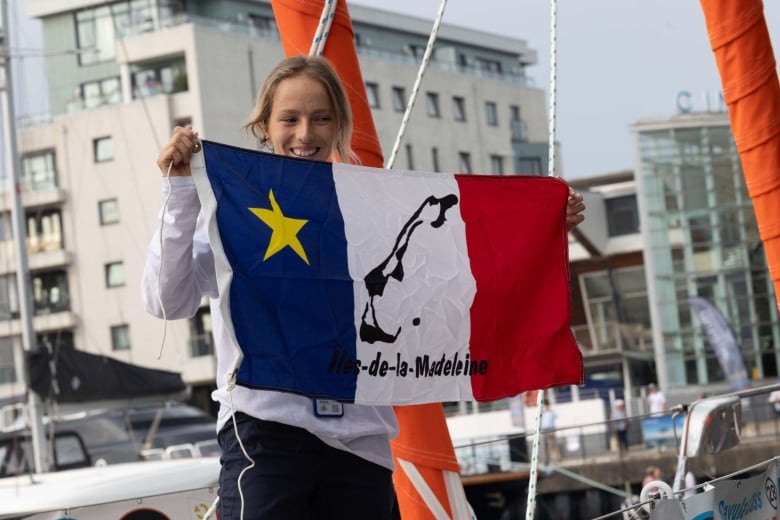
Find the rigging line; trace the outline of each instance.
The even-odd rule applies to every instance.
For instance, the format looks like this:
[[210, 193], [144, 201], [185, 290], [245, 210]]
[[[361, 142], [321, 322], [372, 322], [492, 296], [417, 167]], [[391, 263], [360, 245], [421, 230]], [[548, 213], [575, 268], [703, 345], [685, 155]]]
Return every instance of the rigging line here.
[[[557, 0], [550, 0], [550, 98], [549, 125], [548, 176], [555, 177], [555, 153], [556, 113], [557, 93], [556, 88], [557, 66]], [[535, 515], [535, 502], [538, 461], [538, 442], [540, 434], [542, 409], [542, 390], [537, 396], [537, 411], [534, 435], [533, 453], [528, 487], [526, 511], [526, 520], [533, 520]]]
[[[532, 446], [531, 462], [529, 474], [529, 479], [527, 491], [526, 519], [533, 520], [535, 512], [536, 485], [538, 477], [539, 455], [541, 432], [541, 423], [543, 404], [544, 390], [537, 390], [537, 396], [535, 422]], [[552, 435], [556, 434], [553, 431]]]
[[555, 144], [556, 136], [557, 85], [557, 0], [551, 0], [550, 27], [550, 88], [549, 127], [548, 162], [548, 175], [553, 178], [556, 173], [555, 160], [556, 162], [556, 148]]
[[329, 34], [331, 25], [335, 15], [337, 4], [337, 0], [327, 0], [323, 7], [322, 14], [310, 48], [309, 55], [316, 56], [322, 56]]
[[425, 49], [419, 70], [411, 91], [409, 100], [401, 122], [400, 128], [390, 155], [386, 163], [385, 168], [390, 170], [393, 166], [396, 158], [413, 108], [415, 104], [417, 96], [423, 77], [432, 54], [434, 45], [447, 3], [447, 0], [441, 0], [438, 12]]

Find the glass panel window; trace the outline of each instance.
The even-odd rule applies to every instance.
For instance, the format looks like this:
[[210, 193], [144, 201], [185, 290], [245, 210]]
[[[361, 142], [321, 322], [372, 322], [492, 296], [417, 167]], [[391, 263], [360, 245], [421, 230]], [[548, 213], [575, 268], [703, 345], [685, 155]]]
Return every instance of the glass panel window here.
[[45, 251], [51, 251], [63, 249], [61, 215], [60, 210], [56, 209], [47, 209], [30, 212], [27, 215], [27, 234], [28, 252], [32, 254]]
[[399, 112], [404, 112], [407, 104], [405, 91], [406, 90], [402, 87], [393, 86], [392, 89], [392, 99], [393, 107], [394, 111]]
[[18, 296], [16, 278], [15, 274], [0, 276], [0, 321], [15, 319], [19, 317], [19, 313]]
[[39, 315], [55, 312], [61, 312], [69, 310], [69, 296], [67, 279], [67, 275], [65, 271], [60, 270], [40, 273], [35, 273], [32, 278], [32, 290], [34, 314]]
[[492, 173], [497, 174], [504, 174], [504, 160], [502, 156], [498, 155], [491, 155], [490, 157], [491, 167]]
[[131, 77], [133, 94], [133, 98], [143, 98], [163, 94], [171, 94], [188, 91], [188, 81], [184, 56], [180, 56], [173, 59], [131, 66]]
[[78, 44], [79, 50], [79, 64], [86, 65], [113, 60], [115, 56], [115, 43], [116, 37], [113, 17], [109, 6], [101, 6], [101, 7], [86, 9], [75, 13]]
[[48, 150], [46, 151], [33, 153], [24, 155], [21, 159], [21, 183], [23, 191], [33, 191], [54, 189], [58, 187], [55, 156], [54, 151]]
[[371, 108], [380, 108], [379, 89], [378, 84], [369, 82], [365, 84], [366, 88], [366, 92], [368, 103]]
[[432, 92], [426, 92], [426, 112], [429, 117], [440, 118], [439, 97], [438, 93]]
[[407, 169], [410, 170], [414, 170], [413, 149], [412, 145], [411, 144], [407, 144], [405, 145], [407, 160]]
[[80, 95], [83, 100], [85, 108], [93, 108], [108, 104], [116, 104], [122, 102], [121, 87], [119, 77], [112, 77], [101, 80], [83, 83], [80, 87], [81, 91]]
[[639, 231], [639, 220], [636, 195], [627, 195], [608, 199], [605, 200], [607, 216], [609, 236], [615, 236], [638, 233]]
[[110, 288], [115, 287], [120, 287], [125, 285], [125, 274], [123, 262], [113, 262], [105, 265], [106, 287]]
[[440, 171], [439, 156], [438, 148], [434, 146], [431, 150], [432, 158], [432, 163], [433, 171], [438, 172]]
[[459, 171], [462, 173], [472, 173], [471, 162], [471, 154], [468, 152], [459, 152], [458, 156], [459, 158]]
[[16, 382], [16, 376], [14, 360], [14, 346], [13, 339], [8, 337], [0, 338], [0, 384], [6, 384]]
[[498, 126], [497, 107], [495, 102], [489, 101], [485, 103], [486, 119], [487, 124], [491, 126]]
[[94, 162], [105, 162], [114, 160], [113, 142], [111, 137], [101, 137], [93, 140], [94, 158]]
[[456, 121], [466, 121], [465, 108], [465, 101], [463, 97], [454, 96], [452, 99], [453, 103], [453, 116]]
[[129, 350], [131, 346], [129, 331], [129, 325], [125, 324], [121, 324], [119, 325], [111, 326], [110, 333], [111, 331], [112, 350]]
[[119, 208], [117, 199], [107, 199], [99, 202], [99, 216], [101, 225], [115, 224], [119, 222]]

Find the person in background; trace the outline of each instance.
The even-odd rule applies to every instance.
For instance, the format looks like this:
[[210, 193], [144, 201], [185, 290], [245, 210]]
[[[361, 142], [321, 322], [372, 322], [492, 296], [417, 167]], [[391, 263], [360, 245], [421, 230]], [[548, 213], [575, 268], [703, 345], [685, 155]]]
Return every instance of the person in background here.
[[651, 383], [648, 385], [649, 393], [647, 397], [647, 402], [650, 414], [655, 415], [662, 415], [666, 410], [666, 398], [664, 393], [659, 389], [655, 383]]
[[543, 451], [543, 459], [545, 464], [559, 459], [559, 449], [555, 432], [557, 416], [557, 412], [551, 407], [549, 400], [545, 398], [543, 401], [543, 408], [540, 425], [544, 450]]
[[612, 428], [616, 436], [618, 444], [618, 448], [621, 455], [628, 450], [628, 429], [630, 422], [626, 413], [625, 402], [618, 398], [614, 403], [614, 405], [611, 416]]

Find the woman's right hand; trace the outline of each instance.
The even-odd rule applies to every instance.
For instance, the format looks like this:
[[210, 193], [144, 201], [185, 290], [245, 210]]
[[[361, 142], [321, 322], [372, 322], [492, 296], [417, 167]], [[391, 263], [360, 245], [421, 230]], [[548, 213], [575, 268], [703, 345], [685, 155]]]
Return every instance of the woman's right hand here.
[[[163, 176], [169, 175], [172, 177], [177, 176], [190, 176], [191, 172], [189, 162], [198, 140], [197, 135], [193, 130], [191, 126], [183, 127], [176, 126], [174, 130], [173, 134], [170, 140], [161, 151], [157, 159], [157, 164]], [[168, 172], [170, 167], [170, 174]]]

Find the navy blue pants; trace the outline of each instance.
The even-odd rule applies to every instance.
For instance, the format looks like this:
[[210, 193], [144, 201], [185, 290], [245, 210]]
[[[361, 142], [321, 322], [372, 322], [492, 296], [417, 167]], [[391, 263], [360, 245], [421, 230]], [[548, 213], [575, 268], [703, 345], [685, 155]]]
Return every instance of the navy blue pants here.
[[[306, 430], [274, 422], [259, 420], [242, 413], [236, 413], [239, 435], [247, 452], [256, 464], [253, 468], [245, 472], [241, 480], [241, 489], [243, 493], [244, 520], [317, 520], [321, 519], [390, 520], [394, 500], [392, 472], [388, 469], [341, 450], [330, 447]], [[240, 520], [242, 500], [238, 488], [238, 476], [249, 464], [236, 440], [233, 422], [229, 421], [217, 436], [222, 450], [219, 489], [219, 520]]]

